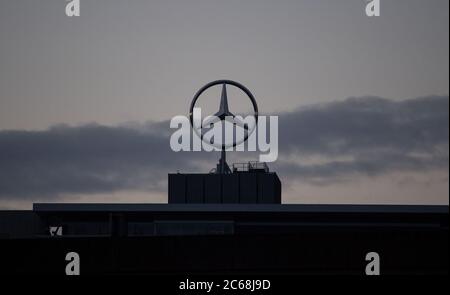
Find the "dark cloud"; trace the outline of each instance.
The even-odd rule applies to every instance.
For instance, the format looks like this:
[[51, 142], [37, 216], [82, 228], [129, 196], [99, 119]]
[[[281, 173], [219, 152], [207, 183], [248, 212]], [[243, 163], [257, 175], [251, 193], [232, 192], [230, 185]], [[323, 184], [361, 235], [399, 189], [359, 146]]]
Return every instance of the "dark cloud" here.
[[[280, 150], [281, 158], [277, 166], [288, 174], [293, 174], [305, 180], [335, 181], [337, 177], [353, 174], [361, 174], [373, 175], [398, 170], [405, 171], [412, 170], [417, 171], [433, 169], [448, 168], [449, 160], [448, 144], [449, 140], [449, 97], [432, 96], [401, 101], [396, 101], [375, 97], [350, 98], [344, 101], [331, 103], [298, 109], [290, 113], [282, 114], [280, 120]], [[301, 158], [316, 156], [330, 159], [317, 164], [305, 165], [301, 163], [283, 162], [290, 154]], [[347, 160], [333, 160], [343, 158]]]
[[[402, 101], [396, 101], [374, 97], [350, 98], [345, 101], [311, 106], [280, 114], [280, 161], [271, 165], [283, 176], [283, 180], [288, 182], [293, 179], [320, 183], [337, 181], [339, 177], [355, 174], [374, 175], [391, 171], [425, 171], [431, 169], [448, 169], [449, 159], [448, 145], [449, 133], [449, 98], [435, 96]], [[130, 124], [118, 127], [91, 125], [78, 127], [56, 126], [44, 131], [0, 131], [0, 199], [30, 199], [34, 196], [56, 197], [66, 193], [101, 193], [130, 189], [166, 191], [165, 183], [168, 172], [173, 172], [180, 168], [184, 171], [205, 171], [200, 167], [206, 163], [213, 167], [217, 155], [203, 152], [183, 153], [172, 153], [169, 144], [169, 122], [156, 122], [143, 124]], [[323, 160], [315, 164], [290, 161], [290, 157], [317, 157]]]
[[374, 97], [350, 98], [342, 102], [331, 103], [300, 109], [290, 113], [284, 114], [280, 120], [280, 130], [281, 146], [293, 151], [297, 151], [314, 154], [341, 154], [378, 151], [380, 149], [390, 149], [398, 151], [429, 151], [437, 145], [448, 143], [449, 127], [448, 123], [449, 101], [448, 97], [440, 97], [435, 96], [402, 101], [395, 101]]
[[141, 126], [111, 127], [95, 125], [88, 125], [80, 127], [57, 126], [45, 131], [6, 131], [0, 132], [0, 198], [18, 197], [28, 198], [38, 195], [50, 197], [55, 197], [62, 193], [98, 193], [126, 189], [162, 190], [167, 188], [161, 186], [161, 180], [165, 179], [167, 172], [174, 172], [181, 167], [185, 169], [196, 169], [194, 162], [205, 160], [205, 156], [198, 153], [192, 153], [183, 155], [171, 151], [168, 138], [159, 123], [149, 123]]

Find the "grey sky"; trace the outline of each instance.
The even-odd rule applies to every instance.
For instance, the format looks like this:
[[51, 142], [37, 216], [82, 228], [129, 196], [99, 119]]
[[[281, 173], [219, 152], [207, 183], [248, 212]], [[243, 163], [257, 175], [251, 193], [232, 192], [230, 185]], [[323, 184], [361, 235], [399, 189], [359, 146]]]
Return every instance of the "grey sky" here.
[[[224, 78], [240, 81], [255, 94], [261, 113], [280, 114], [280, 158], [271, 167], [277, 170], [283, 182], [283, 201], [297, 203], [379, 203], [448, 204], [449, 172], [448, 138], [449, 52], [449, 0], [381, 0], [381, 16], [369, 18], [365, 14], [365, 0], [234, 0], [224, 1], [202, 0], [162, 0], [158, 1], [118, 0], [81, 0], [81, 16], [69, 18], [64, 13], [66, 0], [0, 0], [0, 208], [30, 208], [31, 202], [44, 201], [166, 201], [166, 174], [180, 168], [184, 171], [207, 171], [213, 166], [218, 155], [205, 153], [175, 155], [168, 149], [168, 120], [175, 115], [186, 114], [192, 97], [201, 86], [213, 80]], [[230, 109], [235, 112], [248, 110], [248, 103], [230, 89]], [[231, 153], [230, 160], [246, 160], [254, 155]], [[207, 97], [219, 96], [218, 89]]]
[[65, 1], [61, 0], [1, 0], [0, 8], [0, 129], [42, 129], [61, 122], [76, 124], [96, 121], [103, 124], [114, 124], [126, 121], [165, 120], [176, 114], [186, 114], [188, 102], [197, 89], [207, 82], [220, 78], [229, 78], [242, 82], [255, 93], [263, 112], [285, 111], [304, 104], [346, 99], [346, 97], [371, 95], [396, 99], [404, 99], [435, 94], [448, 95], [449, 63], [449, 2], [445, 0], [381, 0], [381, 17], [369, 18], [364, 13], [364, 0], [341, 0], [290, 1], [244, 0], [219, 1], [203, 0], [163, 1], [81, 0], [81, 17], [68, 18], [64, 13]]

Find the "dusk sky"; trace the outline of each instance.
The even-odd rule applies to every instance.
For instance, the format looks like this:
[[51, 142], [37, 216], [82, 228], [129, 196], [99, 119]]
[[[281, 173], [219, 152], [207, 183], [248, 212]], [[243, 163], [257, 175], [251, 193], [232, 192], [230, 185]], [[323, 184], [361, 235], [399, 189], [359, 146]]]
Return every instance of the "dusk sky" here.
[[[283, 203], [432, 204], [448, 204], [449, 184], [449, 0], [381, 0], [381, 16], [370, 17], [365, 15], [365, 0], [271, 0], [232, 0], [228, 1], [168, 0], [154, 1], [80, 0], [81, 16], [65, 16], [65, 0], [0, 0], [0, 209], [31, 208], [32, 202], [167, 202], [167, 172], [207, 172], [217, 163], [218, 153], [174, 153], [169, 146], [169, 120], [176, 115], [187, 115], [190, 102], [196, 91], [206, 83], [219, 79], [231, 79], [244, 84], [255, 96], [261, 113], [279, 116], [280, 127], [279, 159], [269, 167], [278, 173], [283, 184]], [[248, 102], [230, 90], [230, 109], [239, 112], [248, 112]], [[230, 162], [256, 160], [255, 154], [230, 152]], [[213, 107], [218, 104], [220, 93], [210, 94]]]

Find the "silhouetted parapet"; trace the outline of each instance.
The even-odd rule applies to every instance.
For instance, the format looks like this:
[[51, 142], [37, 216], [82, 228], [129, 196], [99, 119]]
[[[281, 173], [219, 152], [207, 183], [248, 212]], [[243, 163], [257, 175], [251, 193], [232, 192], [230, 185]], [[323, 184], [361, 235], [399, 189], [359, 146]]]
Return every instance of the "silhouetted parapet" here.
[[275, 172], [255, 171], [247, 171], [239, 172], [238, 171], [228, 174], [214, 174], [210, 173], [206, 174], [169, 174], [169, 189], [168, 196], [169, 204], [182, 203], [232, 203], [255, 204], [281, 204], [281, 182]]

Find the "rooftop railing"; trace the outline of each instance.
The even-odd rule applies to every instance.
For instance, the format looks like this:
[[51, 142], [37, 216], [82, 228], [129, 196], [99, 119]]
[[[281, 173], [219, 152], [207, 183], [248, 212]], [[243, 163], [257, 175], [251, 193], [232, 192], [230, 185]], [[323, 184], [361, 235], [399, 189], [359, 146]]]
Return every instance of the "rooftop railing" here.
[[269, 168], [267, 164], [264, 162], [252, 161], [248, 161], [250, 162], [242, 163], [235, 163], [232, 165], [233, 169], [232, 167], [233, 172], [249, 172], [254, 171], [269, 172]]

